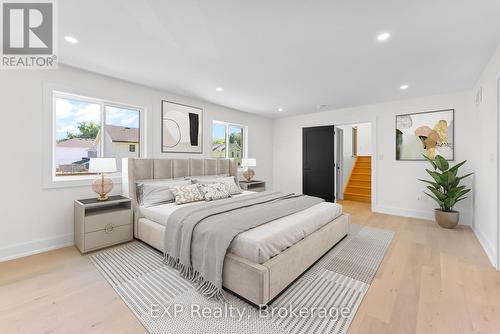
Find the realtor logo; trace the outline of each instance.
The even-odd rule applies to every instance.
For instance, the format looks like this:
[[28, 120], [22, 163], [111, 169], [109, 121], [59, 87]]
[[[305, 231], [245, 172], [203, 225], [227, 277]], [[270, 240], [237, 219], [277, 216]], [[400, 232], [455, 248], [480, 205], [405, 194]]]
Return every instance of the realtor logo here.
[[12, 68], [19, 69], [31, 69], [36, 68], [41, 69], [56, 68], [57, 66], [55, 51], [55, 3], [51, 0], [40, 2], [32, 2], [28, 3], [15, 1], [3, 1], [1, 5], [2, 11], [1, 18], [2, 16], [2, 54], [1, 67], [4, 69]]

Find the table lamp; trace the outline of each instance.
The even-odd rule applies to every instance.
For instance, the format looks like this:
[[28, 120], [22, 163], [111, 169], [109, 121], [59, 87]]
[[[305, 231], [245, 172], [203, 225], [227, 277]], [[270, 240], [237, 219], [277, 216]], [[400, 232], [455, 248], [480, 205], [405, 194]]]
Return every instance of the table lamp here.
[[256, 165], [256, 159], [252, 158], [250, 159], [246, 158], [248, 159], [242, 159], [241, 166], [246, 168], [244, 172], [243, 171], [243, 176], [246, 180], [247, 182], [251, 182], [251, 181], [255, 174], [255, 171], [249, 167], [255, 167]]
[[105, 173], [113, 173], [117, 171], [115, 158], [91, 158], [89, 164], [89, 173], [97, 173], [101, 175], [101, 177], [93, 181], [92, 186], [92, 190], [99, 195], [97, 199], [101, 201], [106, 201], [108, 198], [107, 194], [113, 189], [113, 183], [111, 179], [104, 176]]

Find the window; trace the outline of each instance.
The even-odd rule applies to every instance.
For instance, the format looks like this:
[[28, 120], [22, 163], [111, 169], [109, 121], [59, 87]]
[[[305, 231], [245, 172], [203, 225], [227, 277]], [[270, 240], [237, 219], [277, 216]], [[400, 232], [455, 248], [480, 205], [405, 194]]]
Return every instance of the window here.
[[113, 157], [117, 159], [117, 169], [121, 172], [121, 157], [140, 157], [140, 108], [119, 106], [103, 101], [55, 92], [54, 97], [55, 135], [53, 168], [55, 177], [88, 175], [89, 159], [95, 157]]
[[212, 131], [212, 157], [217, 158], [234, 158], [239, 167], [241, 165], [241, 161], [245, 154], [245, 148], [244, 135], [245, 127], [221, 122], [214, 121]]

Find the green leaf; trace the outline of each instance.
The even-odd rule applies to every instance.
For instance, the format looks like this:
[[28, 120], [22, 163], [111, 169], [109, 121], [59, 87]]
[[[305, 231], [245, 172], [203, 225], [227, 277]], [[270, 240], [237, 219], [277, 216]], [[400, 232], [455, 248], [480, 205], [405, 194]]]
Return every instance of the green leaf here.
[[426, 180], [420, 179], [417, 180], [430, 184], [434, 186], [434, 188], [439, 189], [440, 187], [438, 183]]
[[449, 164], [446, 159], [439, 155], [437, 155], [434, 160], [435, 165], [439, 168], [438, 169], [442, 171], [443, 172], [447, 171], [449, 167]]
[[447, 192], [450, 188], [452, 184], [453, 185], [456, 180], [456, 178], [452, 172], [446, 171], [441, 176], [442, 181], [445, 189]]
[[424, 154], [421, 155], [433, 166], [434, 170], [438, 169], [437, 168], [437, 167], [434, 161]]
[[460, 181], [460, 179], [459, 178], [455, 178], [455, 181], [450, 184], [450, 187], [453, 188], [457, 187], [459, 185]]
[[430, 186], [427, 186], [427, 190], [428, 188], [440, 201], [444, 201], [446, 199], [446, 195], [442, 192], [441, 191]]
[[436, 201], [439, 205], [442, 209], [443, 207], [443, 202], [439, 200], [439, 199], [434, 196], [430, 194], [425, 192], [424, 194], [428, 195], [430, 197]]
[[450, 197], [454, 197], [458, 195], [461, 190], [465, 189], [465, 186], [461, 186], [459, 187], [451, 187], [448, 191], [447, 195]]
[[438, 172], [432, 171], [428, 169], [426, 169], [426, 170], [436, 182], [437, 183], [442, 186], [444, 185], [443, 181], [440, 174]]
[[456, 195], [454, 196], [456, 199], [461, 197], [466, 194], [470, 192], [470, 189], [464, 189], [466, 190], [462, 190], [458, 191]]
[[456, 178], [460, 180], [461, 180], [465, 178], [474, 174], [475, 173], [470, 173], [468, 174], [467, 174], [463, 176]]
[[443, 203], [444, 203], [444, 205], [447, 209], [448, 210], [452, 210], [454, 205], [455, 205], [456, 201], [456, 199], [454, 198], [448, 198], [446, 199], [445, 199]]
[[450, 168], [449, 171], [453, 172], [456, 175], [459, 168], [467, 162], [467, 160], [465, 160]]

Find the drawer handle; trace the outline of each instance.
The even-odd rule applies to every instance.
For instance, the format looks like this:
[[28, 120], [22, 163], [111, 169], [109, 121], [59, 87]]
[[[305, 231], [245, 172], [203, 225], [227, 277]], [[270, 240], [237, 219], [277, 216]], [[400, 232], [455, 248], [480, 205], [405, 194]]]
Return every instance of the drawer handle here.
[[111, 224], [109, 224], [105, 226], [105, 233], [109, 234], [113, 232], [114, 228], [115, 227]]

